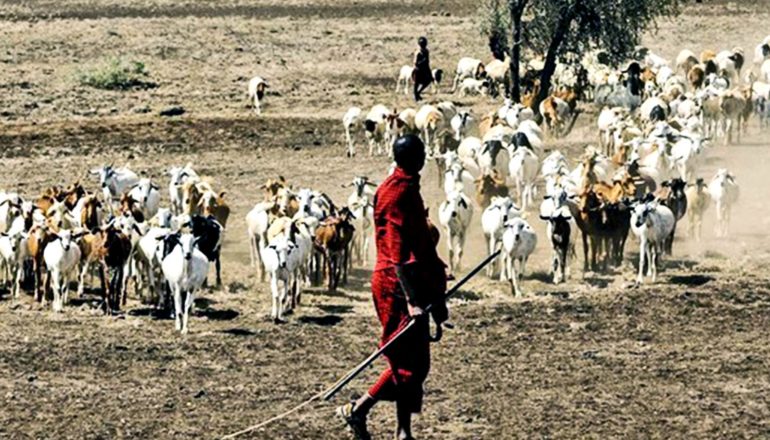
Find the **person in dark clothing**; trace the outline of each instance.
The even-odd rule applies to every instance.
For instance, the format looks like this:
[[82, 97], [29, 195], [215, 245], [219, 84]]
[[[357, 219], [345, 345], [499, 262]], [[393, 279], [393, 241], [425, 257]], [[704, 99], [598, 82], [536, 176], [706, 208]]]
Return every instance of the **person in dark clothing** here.
[[423, 384], [430, 369], [429, 324], [425, 309], [432, 304], [431, 314], [438, 326], [447, 319], [447, 310], [443, 299], [446, 289], [446, 266], [437, 254], [420, 191], [420, 172], [426, 160], [423, 142], [415, 135], [407, 135], [396, 140], [393, 146], [394, 158], [398, 167], [379, 187], [374, 198], [374, 219], [377, 250], [377, 261], [372, 277], [372, 292], [376, 313], [382, 325], [381, 346], [385, 344], [413, 318], [417, 324], [385, 352], [388, 364], [366, 394], [356, 401], [342, 406], [337, 411], [353, 431], [356, 440], [370, 440], [366, 422], [368, 413], [378, 401], [395, 401], [397, 418], [396, 439], [401, 440], [413, 440], [411, 432], [411, 415], [421, 411], [423, 398]]
[[414, 92], [415, 101], [419, 102], [422, 99], [420, 95], [433, 81], [433, 77], [432, 70], [430, 66], [430, 54], [427, 46], [428, 42], [425, 37], [420, 37], [418, 40], [418, 45], [419, 47], [414, 56], [414, 68], [413, 72]]

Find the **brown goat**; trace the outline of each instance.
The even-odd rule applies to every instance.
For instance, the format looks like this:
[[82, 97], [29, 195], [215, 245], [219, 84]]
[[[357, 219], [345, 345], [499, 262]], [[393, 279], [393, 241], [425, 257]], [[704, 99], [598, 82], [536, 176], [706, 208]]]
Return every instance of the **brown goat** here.
[[477, 203], [484, 209], [490, 205], [492, 197], [497, 196], [504, 197], [509, 195], [508, 187], [505, 184], [505, 180], [499, 174], [498, 170], [492, 170], [492, 172], [484, 174], [475, 180], [477, 185], [476, 194]]

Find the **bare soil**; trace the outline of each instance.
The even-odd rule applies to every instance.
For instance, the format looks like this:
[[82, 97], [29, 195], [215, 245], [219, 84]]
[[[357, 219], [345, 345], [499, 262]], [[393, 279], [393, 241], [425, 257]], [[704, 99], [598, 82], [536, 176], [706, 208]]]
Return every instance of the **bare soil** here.
[[[4, 294], [0, 303], [0, 438], [217, 438], [270, 417], [317, 393], [375, 348], [379, 330], [370, 302], [368, 268], [356, 268], [348, 285], [333, 295], [318, 287], [304, 291], [302, 307], [282, 326], [268, 321], [269, 287], [255, 279], [249, 260], [243, 216], [263, 196], [258, 187], [266, 178], [283, 175], [297, 186], [324, 190], [341, 203], [348, 192], [339, 186], [359, 174], [382, 180], [389, 164], [385, 158], [343, 158], [341, 116], [350, 105], [367, 107], [380, 102], [400, 108], [412, 105], [403, 95], [392, 95], [399, 66], [408, 62], [416, 36], [426, 33], [432, 42], [434, 64], [449, 71], [460, 56], [488, 57], [484, 39], [478, 35], [476, 2], [462, 0], [391, 2], [377, 0], [305, 1], [50, 1], [4, 1], [0, 8], [0, 188], [35, 195], [46, 186], [81, 179], [94, 189], [86, 170], [109, 162], [126, 163], [165, 184], [167, 167], [190, 162], [227, 192], [233, 211], [224, 249], [224, 288], [201, 292], [189, 336], [179, 337], [171, 321], [154, 318], [150, 309], [131, 298], [126, 315], [106, 318], [96, 308], [96, 295], [74, 299], [61, 315], [42, 308], [26, 296], [16, 305]], [[770, 285], [766, 171], [770, 163], [767, 138], [754, 124], [741, 145], [711, 147], [701, 176], [709, 178], [718, 167], [731, 168], [743, 190], [728, 240], [712, 238], [714, 210], [708, 211], [702, 244], [690, 242], [681, 224], [673, 258], [666, 260], [658, 283], [633, 289], [638, 244], [629, 239], [625, 266], [610, 273], [582, 273], [582, 257], [572, 260], [569, 283], [553, 286], [548, 275], [550, 257], [542, 223], [529, 212], [541, 240], [524, 282], [525, 298], [514, 299], [506, 285], [479, 277], [451, 303], [453, 330], [435, 347], [425, 411], [415, 422], [420, 439], [597, 438], [765, 438], [770, 436], [770, 370], [766, 328], [770, 323]], [[688, 7], [680, 18], [661, 22], [658, 33], [645, 38], [651, 49], [673, 59], [679, 50], [742, 46], [749, 54], [764, 35], [769, 14], [756, 2], [715, 3]], [[379, 363], [332, 404], [321, 403], [245, 437], [265, 439], [340, 439], [349, 435], [331, 412], [349, 394], [363, 392], [383, 364]], [[77, 72], [113, 55], [145, 62], [158, 89], [116, 92], [98, 90], [78, 85]], [[595, 141], [593, 112], [587, 108], [570, 137], [549, 144], [575, 158], [585, 144]], [[254, 117], [245, 96], [247, 78], [258, 73], [272, 84], [262, 118]], [[477, 207], [465, 260], [466, 268], [484, 256]], [[394, 420], [389, 407], [374, 411], [370, 424], [376, 438], [388, 438]], [[427, 204], [434, 213], [442, 197], [430, 163], [422, 187]], [[188, 112], [180, 118], [160, 118], [157, 113], [168, 105], [183, 105]], [[460, 101], [480, 112], [495, 105], [486, 99]]]

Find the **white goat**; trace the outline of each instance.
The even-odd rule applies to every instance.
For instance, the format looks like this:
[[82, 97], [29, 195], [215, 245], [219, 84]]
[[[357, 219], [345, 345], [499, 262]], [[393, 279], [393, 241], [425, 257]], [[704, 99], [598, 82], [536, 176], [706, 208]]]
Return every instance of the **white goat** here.
[[355, 147], [352, 135], [352, 129], [361, 122], [362, 109], [358, 107], [352, 107], [347, 110], [342, 119], [347, 147], [346, 153], [347, 157], [351, 157], [355, 156]]
[[69, 283], [72, 275], [77, 276], [77, 272], [78, 264], [80, 260], [81, 252], [78, 246], [74, 241], [79, 235], [73, 235], [71, 231], [62, 229], [57, 233], [52, 233], [54, 240], [48, 243], [43, 252], [43, 258], [49, 273], [52, 279], [53, 299], [53, 309], [56, 313], [62, 311], [64, 305], [67, 301], [67, 296], [69, 288]]
[[731, 214], [732, 206], [737, 202], [739, 195], [739, 187], [734, 176], [726, 169], [719, 169], [709, 184], [708, 189], [710, 195], [716, 206], [717, 214], [716, 235], [719, 237], [724, 237], [728, 235], [729, 224], [731, 219]]
[[527, 260], [534, 250], [537, 242], [536, 234], [533, 228], [522, 218], [515, 218], [505, 222], [502, 238], [502, 257], [503, 263], [499, 281], [510, 281], [512, 294], [518, 297], [522, 296], [522, 291], [520, 287], [520, 281], [523, 274], [525, 272]]
[[261, 102], [264, 98], [265, 92], [268, 86], [267, 82], [262, 78], [258, 76], [254, 76], [249, 82], [248, 89], [248, 95], [249, 99], [253, 100], [254, 104], [254, 108], [257, 115], [261, 115]]
[[489, 92], [489, 81], [486, 79], [482, 79], [466, 78], [462, 80], [459, 91], [459, 96], [461, 97], [478, 95], [482, 96], [486, 96]]
[[112, 203], [113, 198], [118, 199], [123, 193], [127, 191], [133, 186], [139, 182], [139, 177], [127, 167], [115, 168], [110, 164], [101, 168], [97, 168], [90, 170], [90, 174], [98, 176], [102, 189], [105, 201], [111, 211], [113, 208]]
[[485, 67], [481, 60], [465, 57], [459, 60], [456, 70], [456, 72], [453, 83], [452, 93], [456, 92], [458, 87], [463, 80], [467, 78], [478, 79], [485, 75]]
[[146, 178], [141, 178], [139, 182], [132, 186], [128, 194], [133, 200], [137, 202], [137, 205], [147, 219], [155, 216], [158, 211], [161, 197], [160, 193], [160, 189], [156, 184], [152, 183], [150, 179]]
[[7, 233], [0, 233], [0, 262], [4, 267], [4, 280], [11, 280], [11, 286], [12, 296], [14, 300], [18, 298], [21, 282], [24, 272], [24, 263], [29, 256], [27, 241], [28, 236], [24, 229], [24, 217], [18, 216], [14, 220]]
[[[488, 254], [491, 255], [497, 248], [498, 244], [502, 238], [505, 223], [511, 219], [516, 218], [521, 216], [521, 212], [514, 204], [510, 197], [492, 197], [490, 205], [483, 212], [481, 216], [482, 230], [488, 245]], [[491, 278], [497, 269], [497, 261], [490, 263], [487, 267], [487, 276]]]
[[[374, 194], [372, 188], [376, 188], [376, 184], [369, 181], [367, 177], [363, 176], [358, 176], [353, 179], [351, 183], [342, 186], [347, 187], [353, 186], [354, 190], [347, 199], [347, 206], [353, 214], [354, 219], [353, 223], [355, 230], [351, 244], [353, 253], [358, 263], [365, 266], [368, 264], [368, 255], [373, 223], [373, 206], [372, 201]], [[347, 260], [352, 264], [352, 257]]]
[[447, 199], [441, 203], [438, 213], [439, 223], [446, 229], [447, 246], [449, 254], [449, 265], [452, 272], [460, 270], [467, 230], [470, 224], [473, 212], [473, 207], [470, 199], [460, 191], [455, 191], [447, 195]]
[[665, 240], [669, 237], [675, 226], [676, 220], [673, 213], [668, 207], [661, 205], [656, 201], [646, 201], [635, 206], [630, 219], [632, 232], [640, 239], [640, 247], [639, 268], [636, 283], [640, 285], [643, 281], [644, 270], [647, 266], [647, 276], [651, 277], [653, 284], [657, 278], [657, 270], [658, 256], [663, 254]]
[[183, 209], [183, 187], [188, 182], [194, 183], [200, 181], [199, 177], [192, 167], [192, 163], [188, 163], [183, 167], [172, 166], [168, 171], [168, 175], [170, 176], [169, 186], [170, 208], [172, 214], [177, 215], [182, 213]]
[[[285, 235], [281, 234], [274, 239], [269, 245], [260, 248], [261, 258], [266, 270], [270, 276], [272, 300], [271, 316], [275, 323], [279, 323], [283, 322], [283, 309], [286, 302], [289, 297], [289, 289], [297, 289], [296, 278], [296, 271], [298, 267], [298, 256], [295, 243], [291, 242]], [[279, 290], [279, 282], [283, 284]]]
[[534, 152], [525, 147], [516, 147], [512, 145], [508, 147], [509, 157], [509, 175], [515, 184], [518, 197], [518, 201], [522, 210], [526, 210], [528, 206], [534, 203], [534, 198], [536, 194], [536, 182], [538, 171], [538, 159]]
[[175, 315], [175, 328], [183, 334], [188, 333], [188, 324], [190, 311], [194, 301], [195, 291], [201, 287], [206, 279], [209, 267], [208, 259], [196, 246], [197, 239], [191, 233], [179, 233], [164, 237], [165, 244], [170, 247], [170, 251], [161, 262], [161, 266], [163, 274], [168, 283], [174, 299]]

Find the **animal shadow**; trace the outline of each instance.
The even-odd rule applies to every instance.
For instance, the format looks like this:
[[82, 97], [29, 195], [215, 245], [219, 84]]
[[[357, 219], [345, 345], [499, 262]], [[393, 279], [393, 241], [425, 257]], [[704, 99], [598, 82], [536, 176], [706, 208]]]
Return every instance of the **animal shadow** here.
[[195, 312], [197, 316], [204, 317], [210, 320], [219, 321], [226, 321], [233, 320], [241, 314], [235, 310], [229, 309], [218, 310], [214, 309], [207, 308], [205, 309], [199, 309]]
[[689, 275], [671, 276], [669, 280], [673, 284], [677, 284], [691, 286], [700, 286], [714, 280], [714, 277], [706, 275], [694, 274], [693, 275]]
[[324, 316], [303, 316], [298, 319], [299, 322], [305, 324], [311, 324], [321, 326], [334, 326], [341, 322], [342, 318], [336, 315], [326, 315]]
[[222, 333], [231, 335], [236, 336], [244, 336], [242, 337], [250, 336], [254, 336], [257, 334], [256, 333], [250, 330], [242, 328], [231, 328], [225, 330], [219, 331]]

